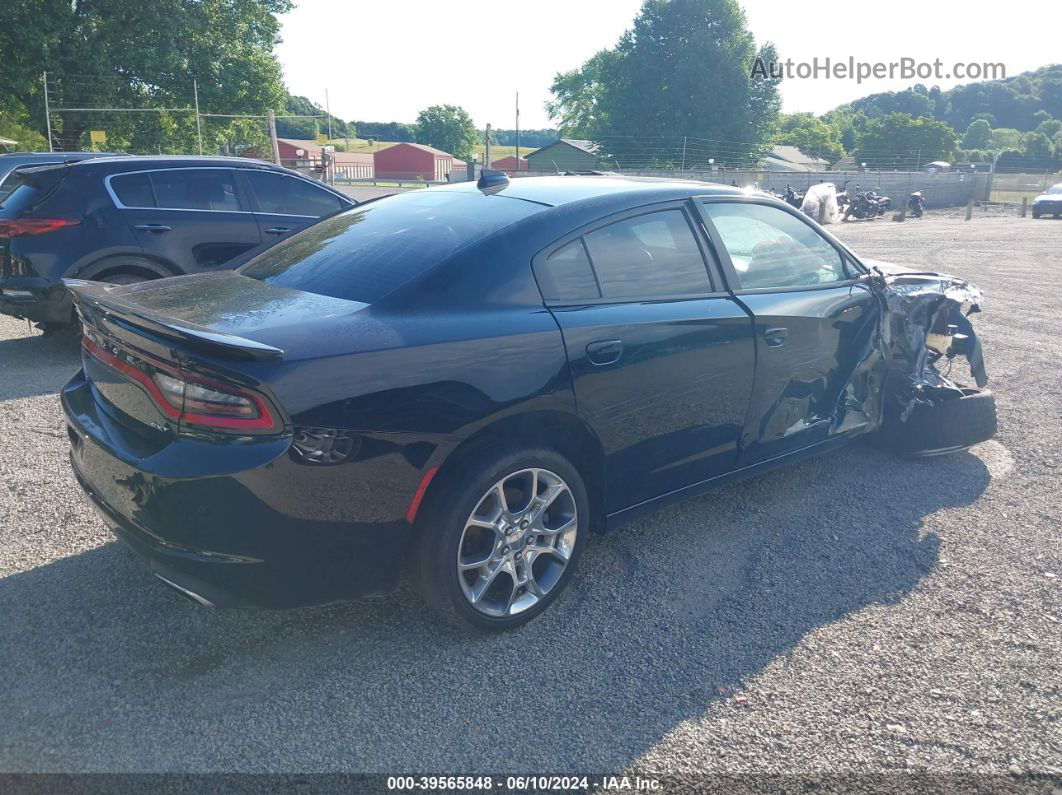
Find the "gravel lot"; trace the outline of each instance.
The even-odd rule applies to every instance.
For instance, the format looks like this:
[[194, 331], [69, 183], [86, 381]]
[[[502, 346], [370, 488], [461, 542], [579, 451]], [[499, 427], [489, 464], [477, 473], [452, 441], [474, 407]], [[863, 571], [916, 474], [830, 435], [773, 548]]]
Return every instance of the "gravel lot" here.
[[74, 347], [27, 331], [26, 323], [0, 318], [0, 771], [228, 771], [477, 772], [656, 771], [694, 782], [698, 772], [808, 772], [853, 775], [894, 771], [997, 774], [993, 786], [1021, 782], [1024, 772], [1062, 774], [1062, 546], [1059, 542], [1062, 462], [1061, 222], [1011, 218], [934, 217], [899, 225], [886, 220], [842, 226], [836, 232], [865, 256], [928, 266], [972, 279], [988, 297], [977, 320], [1000, 413], [999, 437], [959, 456], [908, 463], [859, 445], [690, 501], [612, 535], [593, 538], [569, 592], [538, 621], [502, 637], [475, 637], [441, 625], [410, 595], [290, 612], [211, 611], [196, 606], [163, 587], [110, 535], [69, 474], [57, 390], [78, 364]]

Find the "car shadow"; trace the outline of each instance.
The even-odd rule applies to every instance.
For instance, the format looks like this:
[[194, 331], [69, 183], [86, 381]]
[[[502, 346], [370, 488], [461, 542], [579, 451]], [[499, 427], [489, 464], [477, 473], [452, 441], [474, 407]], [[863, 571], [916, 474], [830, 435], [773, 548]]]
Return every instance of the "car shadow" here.
[[9, 400], [57, 393], [80, 366], [80, 351], [78, 334], [64, 333], [46, 336], [36, 332], [27, 332], [26, 336], [4, 339], [0, 339], [0, 402]]
[[527, 626], [501, 636], [482, 636], [440, 622], [407, 590], [383, 599], [286, 612], [223, 611], [200, 608], [159, 584], [130, 552], [115, 541], [0, 580], [0, 738], [0, 770], [208, 770], [404, 772], [612, 771], [636, 761], [682, 721], [701, 715], [815, 630], [872, 606], [888, 607], [902, 601], [937, 564], [941, 540], [929, 528], [947, 520], [946, 509], [971, 504], [988, 487], [990, 472], [973, 452], [931, 460], [899, 461], [859, 444], [679, 505], [623, 530], [593, 538], [569, 590], [551, 609]]

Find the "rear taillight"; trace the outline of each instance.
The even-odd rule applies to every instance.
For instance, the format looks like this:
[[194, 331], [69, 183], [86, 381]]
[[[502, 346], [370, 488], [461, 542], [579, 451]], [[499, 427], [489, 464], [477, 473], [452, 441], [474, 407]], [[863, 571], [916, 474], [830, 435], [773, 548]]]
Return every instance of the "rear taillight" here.
[[0, 236], [9, 237], [39, 235], [78, 225], [81, 223], [80, 219], [62, 218], [25, 218], [13, 220], [0, 220]]
[[146, 358], [121, 357], [104, 349], [86, 335], [81, 343], [88, 353], [141, 385], [164, 414], [181, 425], [231, 432], [245, 431], [264, 432], [281, 429], [282, 424], [264, 399], [256, 393], [235, 386], [188, 374], [161, 362]]

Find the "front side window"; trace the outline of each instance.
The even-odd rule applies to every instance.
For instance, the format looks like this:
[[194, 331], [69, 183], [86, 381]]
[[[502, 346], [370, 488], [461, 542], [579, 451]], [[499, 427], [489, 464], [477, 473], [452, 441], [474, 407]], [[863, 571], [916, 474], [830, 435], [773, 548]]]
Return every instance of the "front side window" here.
[[282, 174], [260, 171], [246, 171], [247, 175], [258, 203], [259, 210], [264, 213], [306, 216], [318, 218], [338, 212], [344, 205], [337, 196], [304, 180]]
[[238, 211], [242, 209], [236, 190], [232, 172], [226, 168], [213, 169], [172, 169], [113, 176], [110, 181], [111, 187], [121, 204], [130, 208], [149, 208], [191, 210]]
[[649, 213], [618, 221], [587, 234], [585, 240], [604, 298], [631, 299], [667, 295], [701, 294], [712, 291], [704, 259], [684, 213], [679, 208]]
[[708, 202], [704, 207], [733, 263], [741, 289], [754, 289], [810, 286], [841, 281], [849, 278], [841, 254], [814, 229], [789, 213], [774, 207], [750, 203]]

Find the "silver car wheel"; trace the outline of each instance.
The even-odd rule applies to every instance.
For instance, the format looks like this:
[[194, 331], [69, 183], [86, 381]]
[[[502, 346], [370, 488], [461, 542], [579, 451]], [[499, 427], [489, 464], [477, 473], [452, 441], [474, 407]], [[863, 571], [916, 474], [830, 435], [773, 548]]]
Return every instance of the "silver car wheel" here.
[[575, 499], [568, 484], [557, 474], [541, 468], [528, 468], [511, 473], [494, 484], [483, 496], [466, 521], [458, 547], [457, 571], [462, 593], [474, 609], [488, 616], [507, 617], [527, 610], [547, 596], [560, 579], [574, 551], [578, 532], [578, 519]]

